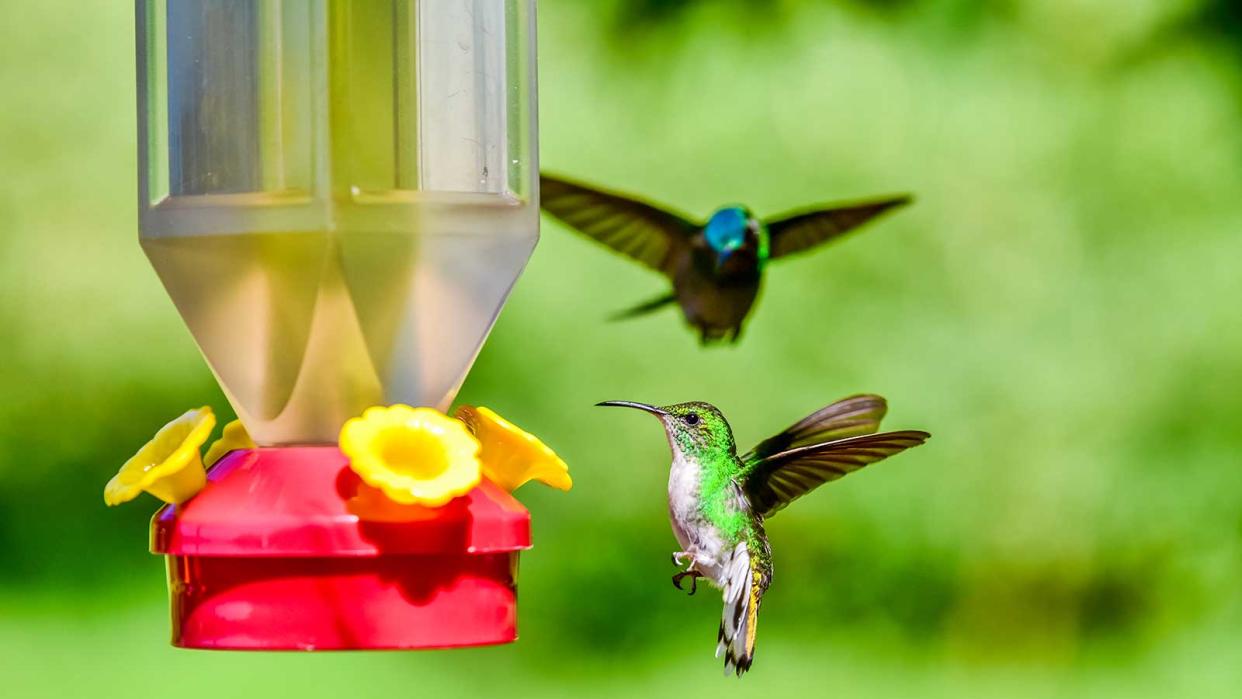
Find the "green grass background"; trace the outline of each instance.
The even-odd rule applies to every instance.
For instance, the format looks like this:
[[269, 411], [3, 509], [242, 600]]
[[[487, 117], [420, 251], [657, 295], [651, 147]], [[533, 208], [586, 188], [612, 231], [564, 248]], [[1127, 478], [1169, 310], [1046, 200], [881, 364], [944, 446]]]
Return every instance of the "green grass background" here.
[[[646, 195], [700, 215], [735, 200], [766, 214], [822, 200], [911, 190], [917, 205], [823, 252], [774, 266], [740, 346], [703, 351], [672, 311], [624, 324], [603, 322], [607, 313], [658, 293], [660, 280], [550, 223], [460, 397], [490, 406], [546, 439], [570, 463], [577, 485], [568, 495], [531, 487], [520, 494], [533, 513], [536, 548], [522, 557], [521, 642], [508, 647], [452, 652], [298, 655], [199, 653], [169, 648], [161, 562], [145, 552], [150, 500], [106, 511], [99, 493], [114, 469], [163, 422], [192, 405], [227, 406], [136, 242], [133, 8], [126, 2], [15, 1], [4, 5], [0, 41], [0, 693], [11, 697], [254, 696], [353, 697], [463, 695], [670, 697], [807, 693], [851, 697], [1234, 697], [1242, 683], [1242, 85], [1238, 14], [1226, 3], [1194, 0], [542, 1], [540, 23], [542, 157], [545, 167]], [[668, 451], [653, 421], [589, 407], [601, 399], [712, 400], [732, 418], [740, 444], [752, 443], [831, 399], [867, 389], [890, 397], [890, 425], [930, 429], [928, 446], [822, 490], [770, 521], [777, 577], [765, 605], [755, 669], [740, 683], [722, 680], [712, 654], [719, 600], [710, 594], [686, 599], [671, 588], [664, 495]]]

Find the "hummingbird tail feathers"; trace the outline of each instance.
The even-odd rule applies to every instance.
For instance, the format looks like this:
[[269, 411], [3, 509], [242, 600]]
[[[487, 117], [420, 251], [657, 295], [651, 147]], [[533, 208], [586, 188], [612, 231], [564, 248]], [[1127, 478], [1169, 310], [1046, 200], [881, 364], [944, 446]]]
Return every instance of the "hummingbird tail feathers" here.
[[739, 677], [751, 667], [755, 648], [758, 612], [766, 585], [765, 575], [753, 562], [745, 541], [737, 545], [726, 573], [723, 588], [724, 608], [718, 634], [717, 658], [723, 655], [725, 673], [732, 671]]
[[636, 317], [658, 310], [663, 307], [674, 302], [677, 299], [675, 293], [670, 293], [645, 302], [629, 309], [623, 310], [609, 317], [611, 321], [624, 320]]

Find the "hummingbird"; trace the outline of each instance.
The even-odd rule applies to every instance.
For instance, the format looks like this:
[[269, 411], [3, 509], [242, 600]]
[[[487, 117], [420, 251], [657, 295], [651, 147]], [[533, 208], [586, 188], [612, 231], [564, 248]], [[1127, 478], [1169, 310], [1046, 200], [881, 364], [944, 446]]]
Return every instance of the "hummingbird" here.
[[606, 401], [597, 405], [635, 408], [655, 415], [662, 423], [673, 455], [668, 482], [668, 505], [672, 529], [680, 549], [672, 554], [673, 565], [686, 567], [671, 578], [674, 586], [683, 591], [683, 581], [689, 577], [689, 594], [695, 593], [699, 577], [723, 591], [723, 611], [718, 631], [716, 657], [723, 655], [725, 672], [734, 671], [739, 677], [751, 667], [754, 654], [758, 611], [772, 579], [772, 553], [764, 528], [765, 520], [801, 496], [828, 482], [927, 441], [929, 432], [910, 430], [877, 433], [888, 406], [879, 395], [863, 394], [848, 397], [820, 409], [739, 456], [730, 425], [720, 410], [707, 402], [689, 402], [661, 407], [628, 401]]
[[547, 174], [541, 174], [541, 208], [570, 227], [668, 277], [673, 290], [618, 314], [613, 319], [631, 318], [654, 311], [677, 301], [688, 324], [698, 329], [703, 344], [726, 339], [735, 343], [760, 289], [763, 272], [770, 261], [791, 256], [837, 238], [889, 210], [911, 202], [910, 195], [889, 196], [861, 202], [818, 206], [760, 220], [748, 207], [737, 205], [722, 206], [705, 222], [642, 201], [630, 195], [600, 189]]

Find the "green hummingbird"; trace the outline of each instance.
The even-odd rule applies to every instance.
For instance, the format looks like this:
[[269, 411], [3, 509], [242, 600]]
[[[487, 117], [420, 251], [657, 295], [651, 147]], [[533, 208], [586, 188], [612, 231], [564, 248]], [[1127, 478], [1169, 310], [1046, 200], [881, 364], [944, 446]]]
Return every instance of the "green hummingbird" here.
[[637, 408], [659, 417], [673, 452], [668, 487], [670, 522], [680, 550], [672, 554], [674, 565], [687, 567], [671, 578], [678, 590], [688, 576], [692, 595], [701, 576], [723, 591], [724, 608], [718, 634], [717, 658], [723, 654], [726, 673], [731, 669], [740, 677], [751, 666], [754, 654], [758, 611], [772, 578], [771, 550], [764, 529], [765, 520], [797, 498], [823, 484], [926, 441], [931, 436], [925, 431], [910, 430], [876, 433], [888, 407], [879, 395], [861, 394], [842, 399], [815, 412], [739, 456], [729, 423], [717, 408], [706, 402], [689, 402], [661, 407], [627, 401], [606, 401], [597, 405]]
[[698, 222], [673, 211], [643, 202], [633, 197], [545, 174], [541, 176], [541, 208], [568, 226], [670, 278], [672, 291], [618, 314], [616, 318], [628, 318], [651, 312], [677, 301], [688, 324], [698, 329], [703, 343], [725, 339], [736, 342], [759, 291], [764, 270], [769, 261], [787, 257], [839, 237], [890, 209], [909, 203], [909, 195], [886, 197], [864, 202], [828, 205], [795, 211], [767, 219], [759, 219], [745, 206], [731, 205], [720, 208], [705, 222]]

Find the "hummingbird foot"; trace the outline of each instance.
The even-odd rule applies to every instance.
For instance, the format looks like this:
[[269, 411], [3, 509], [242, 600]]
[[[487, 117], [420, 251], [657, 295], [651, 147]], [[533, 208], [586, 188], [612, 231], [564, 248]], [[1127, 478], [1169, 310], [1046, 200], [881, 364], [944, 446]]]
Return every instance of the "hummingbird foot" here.
[[684, 566], [695, 561], [695, 555], [691, 552], [680, 551], [672, 553], [672, 561], [674, 565], [679, 567]]
[[682, 586], [682, 580], [687, 577], [691, 578], [690, 588], [687, 593], [692, 596], [697, 592], [697, 579], [704, 574], [694, 570], [688, 570], [679, 573], [672, 576], [672, 584], [679, 590], [686, 591]]

